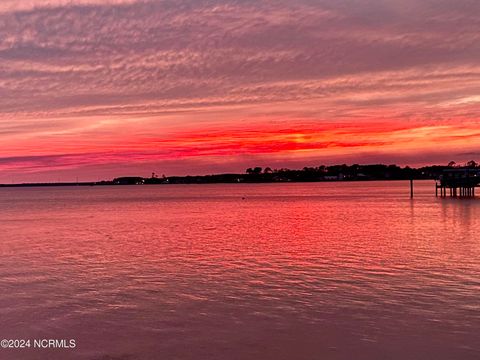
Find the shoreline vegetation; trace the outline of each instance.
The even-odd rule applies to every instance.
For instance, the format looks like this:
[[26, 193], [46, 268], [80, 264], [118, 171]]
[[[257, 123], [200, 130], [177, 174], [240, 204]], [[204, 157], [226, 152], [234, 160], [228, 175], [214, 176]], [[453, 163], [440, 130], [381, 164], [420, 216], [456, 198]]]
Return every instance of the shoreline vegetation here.
[[324, 182], [347, 181], [412, 180], [437, 180], [444, 170], [459, 168], [479, 168], [480, 164], [474, 161], [470, 161], [464, 165], [460, 166], [451, 161], [447, 166], [438, 165], [426, 166], [418, 168], [402, 167], [395, 165], [373, 164], [373, 165], [345, 164], [328, 166], [322, 165], [318, 167], [305, 167], [299, 170], [293, 170], [284, 168], [276, 169], [257, 167], [249, 168], [242, 174], [231, 173], [221, 174], [190, 176], [159, 176], [153, 172], [150, 177], [129, 176], [93, 182], [65, 182], [0, 184], [0, 187], [22, 187], [45, 186], [94, 186], [117, 185], [190, 184], [241, 183], [273, 183], [296, 182]]

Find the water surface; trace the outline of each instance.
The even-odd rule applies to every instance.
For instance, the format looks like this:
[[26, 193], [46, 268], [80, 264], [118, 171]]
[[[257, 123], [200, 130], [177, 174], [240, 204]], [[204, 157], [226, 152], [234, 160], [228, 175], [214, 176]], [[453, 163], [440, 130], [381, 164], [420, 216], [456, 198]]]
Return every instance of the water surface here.
[[435, 199], [433, 182], [416, 182], [416, 199], [410, 200], [408, 182], [192, 185], [0, 189], [0, 338], [30, 338], [76, 339], [77, 347], [73, 350], [0, 350], [0, 359], [177, 359], [181, 360], [306, 359], [480, 359], [480, 199]]

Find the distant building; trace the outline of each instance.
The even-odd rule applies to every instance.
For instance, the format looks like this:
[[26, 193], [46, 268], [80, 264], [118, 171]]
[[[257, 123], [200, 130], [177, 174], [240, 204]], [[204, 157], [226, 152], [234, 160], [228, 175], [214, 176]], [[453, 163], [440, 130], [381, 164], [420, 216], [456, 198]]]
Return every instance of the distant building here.
[[145, 183], [145, 179], [141, 177], [121, 177], [119, 178], [115, 178], [112, 182], [116, 185], [142, 185]]
[[441, 186], [452, 187], [472, 187], [480, 185], [480, 169], [476, 168], [456, 168], [454, 169], [445, 169], [439, 179]]

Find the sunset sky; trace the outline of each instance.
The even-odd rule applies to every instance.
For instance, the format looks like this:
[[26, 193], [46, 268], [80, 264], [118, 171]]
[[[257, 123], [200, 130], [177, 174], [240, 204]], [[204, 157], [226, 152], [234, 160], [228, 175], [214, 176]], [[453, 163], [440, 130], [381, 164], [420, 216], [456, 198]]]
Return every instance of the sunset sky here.
[[241, 172], [252, 166], [288, 167], [292, 168], [337, 163], [395, 163], [413, 166], [434, 163], [463, 162], [480, 159], [480, 0], [271, 0], [204, 1], [200, 0], [143, 1], [67, 0], [0, 0], [0, 182], [62, 181], [110, 179], [116, 176], [160, 174], [173, 175]]

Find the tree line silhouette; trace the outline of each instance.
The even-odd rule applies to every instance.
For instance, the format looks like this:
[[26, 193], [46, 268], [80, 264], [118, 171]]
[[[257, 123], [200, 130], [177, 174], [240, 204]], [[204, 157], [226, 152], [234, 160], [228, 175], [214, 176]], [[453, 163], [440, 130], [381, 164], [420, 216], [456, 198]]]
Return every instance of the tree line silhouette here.
[[152, 184], [197, 184], [220, 183], [259, 183], [282, 182], [310, 182], [333, 181], [358, 181], [381, 180], [437, 179], [446, 169], [465, 168], [480, 169], [480, 164], [473, 160], [463, 164], [458, 164], [452, 161], [445, 166], [439, 165], [426, 166], [418, 168], [414, 168], [407, 166], [377, 164], [365, 165], [356, 164], [350, 165], [344, 164], [338, 165], [311, 167], [295, 170], [285, 168], [275, 169], [268, 167], [253, 167], [246, 169], [245, 173], [240, 174], [234, 173], [192, 176], [158, 176], [155, 172], [149, 177], [132, 176], [128, 177], [119, 177], [112, 180], [107, 180], [95, 182], [68, 183], [70, 182], [54, 183], [6, 184], [1, 186], [66, 186], [77, 185], [82, 186], [105, 185], [129, 185]]
[[327, 165], [321, 165], [317, 167], [305, 167], [302, 169], [294, 170], [286, 168], [274, 169], [267, 167], [255, 167], [247, 168], [244, 174], [223, 174], [196, 176], [189, 176], [155, 177], [144, 179], [144, 184], [172, 183], [170, 184], [195, 183], [242, 183], [277, 182], [309, 182], [332, 181], [357, 181], [382, 180], [437, 179], [446, 169], [463, 167], [470, 168], [478, 168], [479, 164], [473, 160], [463, 165], [452, 162], [445, 166], [438, 165], [426, 166], [418, 168], [407, 167], [401, 167], [397, 165], [386, 165], [382, 164], [362, 165], [358, 164], [348, 165], [347, 164], [326, 166]]

